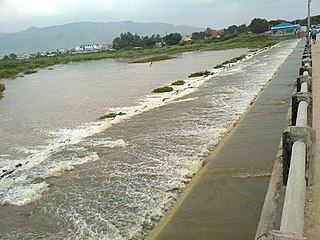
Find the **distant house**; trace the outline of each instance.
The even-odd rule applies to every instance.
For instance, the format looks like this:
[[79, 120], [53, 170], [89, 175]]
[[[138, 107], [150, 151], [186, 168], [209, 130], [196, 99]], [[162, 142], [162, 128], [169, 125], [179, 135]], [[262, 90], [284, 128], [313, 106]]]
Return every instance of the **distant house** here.
[[188, 35], [184, 36], [183, 36], [181, 40], [181, 42], [187, 42], [192, 41], [192, 38]]
[[81, 51], [96, 51], [101, 49], [101, 47], [97, 44], [88, 44], [84, 45], [81, 45], [80, 47]]
[[101, 50], [111, 51], [115, 51], [114, 50], [112, 46], [112, 44], [105, 44], [101, 46]]
[[224, 30], [211, 30], [210, 33], [212, 38], [218, 38], [224, 35]]
[[300, 25], [295, 25], [285, 22], [284, 22], [275, 26], [270, 29], [271, 33], [271, 37], [274, 38], [280, 38], [292, 36], [297, 36], [301, 29]]

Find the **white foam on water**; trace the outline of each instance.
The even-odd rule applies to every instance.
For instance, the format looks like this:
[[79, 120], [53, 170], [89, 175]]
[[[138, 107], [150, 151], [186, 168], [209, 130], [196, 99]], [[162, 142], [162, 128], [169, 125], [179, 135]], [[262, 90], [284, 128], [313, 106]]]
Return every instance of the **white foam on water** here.
[[56, 177], [60, 177], [64, 172], [73, 170], [74, 168], [74, 166], [81, 165], [86, 163], [93, 162], [99, 160], [99, 156], [95, 153], [94, 153], [90, 155], [82, 158], [78, 158], [71, 160], [64, 161], [60, 163], [54, 164], [48, 169], [47, 174], [50, 176]]
[[[67, 214], [67, 219], [72, 222], [76, 229], [70, 229], [70, 236], [66, 236], [65, 239], [72, 240], [92, 239], [101, 240], [106, 240], [110, 239], [119, 240], [123, 240], [118, 229], [106, 219], [105, 219], [98, 213], [89, 213], [90, 217], [94, 220], [94, 223], [88, 223], [86, 218], [82, 214], [78, 213], [76, 209], [72, 207]], [[104, 231], [99, 230], [104, 228]]]
[[40, 183], [21, 186], [9, 189], [9, 191], [4, 195], [2, 195], [0, 204], [9, 204], [21, 206], [37, 200], [41, 198], [43, 193], [48, 191], [48, 189], [49, 185], [44, 182]]
[[94, 140], [96, 139], [91, 139], [87, 141], [86, 145], [93, 146], [93, 147], [98, 146], [108, 147], [109, 148], [124, 147], [128, 146], [128, 143], [127, 143], [122, 139], [115, 140], [115, 141], [104, 139]]
[[180, 102], [186, 102], [193, 101], [197, 99], [197, 96], [196, 98], [192, 98], [180, 99], [176, 100], [175, 102], [179, 103]]
[[[36, 200], [40, 199], [43, 193], [44, 193], [49, 189], [49, 185], [43, 180], [51, 176], [54, 177], [60, 177], [64, 172], [73, 170], [75, 165], [81, 165], [85, 163], [96, 161], [100, 158], [98, 156], [96, 153], [92, 153], [91, 155], [80, 158], [70, 159], [60, 162], [49, 162], [47, 166], [43, 166], [42, 168], [34, 169], [35, 165], [31, 167], [27, 165], [22, 166], [17, 169], [11, 174], [1, 179], [0, 184], [0, 204], [9, 204], [21, 206], [29, 203]], [[37, 181], [42, 180], [42, 182], [35, 184], [32, 181], [37, 179]]]

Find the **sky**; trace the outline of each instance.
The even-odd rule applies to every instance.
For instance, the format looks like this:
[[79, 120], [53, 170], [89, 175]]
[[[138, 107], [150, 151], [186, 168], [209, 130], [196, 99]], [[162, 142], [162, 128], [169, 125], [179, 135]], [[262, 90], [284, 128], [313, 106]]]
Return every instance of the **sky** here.
[[[307, 17], [307, 4], [308, 0], [0, 0], [0, 32], [15, 32], [25, 30], [30, 27], [44, 27], [54, 25], [58, 25], [75, 22], [89, 21], [96, 22], [110, 22], [125, 21], [129, 20], [139, 22], [156, 22], [169, 23], [177, 25], [186, 25], [200, 27], [209, 27], [215, 29], [225, 28], [231, 25], [249, 24], [253, 18], [264, 18], [268, 20], [277, 19], [293, 20]], [[311, 14], [316, 15], [320, 14], [320, 7], [319, 0], [312, 0], [312, 9]]]

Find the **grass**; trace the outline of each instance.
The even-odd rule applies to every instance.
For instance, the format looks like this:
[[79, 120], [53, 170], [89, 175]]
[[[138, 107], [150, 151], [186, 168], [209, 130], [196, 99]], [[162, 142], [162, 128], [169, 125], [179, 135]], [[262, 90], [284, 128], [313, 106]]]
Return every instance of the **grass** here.
[[162, 93], [169, 92], [173, 91], [173, 88], [171, 87], [166, 86], [164, 87], [155, 89], [151, 92], [156, 93]]
[[221, 64], [219, 64], [215, 66], [214, 69], [217, 69], [225, 67], [225, 65]]
[[101, 120], [109, 118], [114, 118], [119, 115], [119, 116], [126, 115], [126, 113], [121, 112], [117, 113], [111, 112], [113, 113], [110, 113], [103, 115], [99, 117], [99, 120]]
[[32, 70], [34, 69], [30, 70], [27, 70], [23, 72], [25, 75], [29, 75], [32, 74], [37, 73], [37, 70]]
[[210, 74], [210, 72], [206, 70], [205, 71], [195, 72], [190, 74], [189, 77], [190, 78], [204, 76], [206, 76]]
[[243, 34], [241, 35], [228, 37], [221, 39], [208, 39], [200, 41], [192, 41], [189, 43], [183, 45], [179, 45], [157, 48], [133, 50], [110, 51], [94, 53], [84, 53], [78, 54], [60, 55], [52, 57], [41, 57], [33, 59], [19, 60], [20, 59], [12, 60], [0, 60], [0, 79], [5, 79], [16, 78], [19, 74], [37, 69], [49, 67], [58, 64], [66, 64], [72, 62], [80, 62], [85, 61], [106, 59], [111, 58], [132, 59], [142, 57], [148, 57], [144, 60], [148, 62], [155, 61], [157, 59], [166, 58], [178, 53], [191, 51], [202, 50], [204, 51], [209, 50], [220, 50], [236, 48], [261, 48], [273, 45], [279, 42], [281, 40], [270, 39], [266, 36]]
[[216, 69], [225, 67], [225, 65], [238, 62], [239, 61], [245, 58], [246, 56], [246, 54], [243, 54], [239, 56], [228, 60], [224, 62], [221, 64], [216, 65], [214, 68]]
[[133, 61], [130, 63], [144, 63], [153, 62], [165, 60], [173, 59], [174, 57], [170, 55], [166, 55], [168, 54], [164, 55], [152, 56], [150, 57], [138, 60]]
[[117, 115], [117, 113], [109, 113], [104, 115], [103, 115], [99, 117], [99, 120], [101, 120], [109, 118], [115, 118]]
[[177, 81], [172, 83], [171, 85], [176, 86], [180, 86], [185, 84], [185, 81], [181, 80], [179, 80]]
[[0, 84], [0, 92], [3, 92], [5, 89], [5, 85], [1, 83]]
[[226, 64], [235, 63], [245, 58], [246, 56], [246, 54], [243, 54], [239, 56], [231, 59], [224, 62], [223, 64]]

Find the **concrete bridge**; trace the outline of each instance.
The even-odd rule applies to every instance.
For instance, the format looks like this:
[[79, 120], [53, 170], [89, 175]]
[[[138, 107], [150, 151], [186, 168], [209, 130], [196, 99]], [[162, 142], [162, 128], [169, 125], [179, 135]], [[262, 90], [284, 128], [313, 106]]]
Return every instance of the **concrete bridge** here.
[[[301, 41], [273, 79], [259, 96], [242, 119], [208, 159], [205, 165], [184, 192], [173, 209], [167, 214], [146, 239], [169, 240], [208, 239], [227, 240], [231, 239], [244, 240], [252, 239], [261, 240], [320, 240], [320, 140], [316, 138], [316, 133], [320, 132], [320, 59], [320, 43], [310, 46]], [[240, 178], [231, 178], [233, 171], [248, 168], [259, 171], [262, 165], [269, 161], [272, 167], [269, 174]], [[274, 102], [281, 99], [292, 99], [277, 109], [278, 115], [274, 114], [275, 109]], [[256, 118], [263, 113], [265, 120]]]

